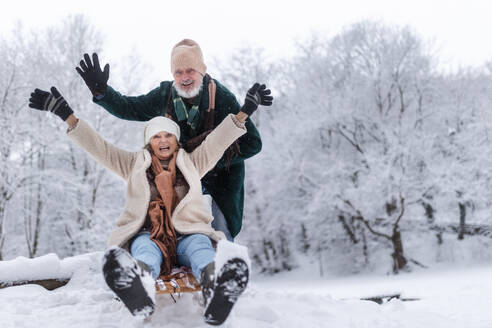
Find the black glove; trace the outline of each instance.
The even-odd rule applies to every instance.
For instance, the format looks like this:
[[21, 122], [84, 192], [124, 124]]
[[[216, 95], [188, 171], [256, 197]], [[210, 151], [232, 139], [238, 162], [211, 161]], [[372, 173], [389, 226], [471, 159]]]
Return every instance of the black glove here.
[[242, 106], [241, 111], [245, 113], [249, 116], [255, 111], [256, 111], [259, 105], [270, 106], [272, 105], [273, 97], [268, 95], [272, 92], [268, 89], [266, 89], [266, 85], [257, 83], [256, 83], [248, 90], [243, 107]]
[[33, 93], [31, 93], [31, 97], [29, 100], [29, 107], [40, 110], [46, 111], [50, 111], [61, 118], [64, 122], [72, 113], [73, 115], [73, 110], [69, 106], [64, 98], [63, 98], [55, 87], [51, 87], [51, 93], [39, 89], [35, 89]]
[[77, 72], [81, 75], [94, 97], [98, 98], [102, 98], [105, 94], [107, 90], [107, 82], [109, 78], [109, 64], [104, 65], [104, 71], [101, 70], [97, 53], [93, 53], [92, 58], [92, 63], [88, 54], [84, 54], [84, 60], [80, 60], [80, 68], [76, 67]]

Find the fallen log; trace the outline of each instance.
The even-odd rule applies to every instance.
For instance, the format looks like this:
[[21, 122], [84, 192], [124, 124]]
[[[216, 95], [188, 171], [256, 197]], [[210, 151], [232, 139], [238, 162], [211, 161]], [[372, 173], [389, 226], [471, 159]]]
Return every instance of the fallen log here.
[[6, 288], [9, 287], [17, 286], [29, 284], [36, 284], [41, 286], [50, 291], [61, 287], [66, 285], [70, 280], [70, 278], [65, 278], [67, 279], [54, 279], [32, 280], [13, 281], [9, 282], [0, 282], [0, 289]]

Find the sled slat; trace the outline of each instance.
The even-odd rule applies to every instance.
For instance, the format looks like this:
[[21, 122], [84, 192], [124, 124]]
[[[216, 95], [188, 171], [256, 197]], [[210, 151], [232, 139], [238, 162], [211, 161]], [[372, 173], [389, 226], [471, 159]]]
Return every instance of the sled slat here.
[[192, 273], [188, 271], [184, 270], [180, 270], [169, 275], [161, 276], [156, 280], [156, 294], [172, 294], [176, 293], [197, 292], [201, 290], [200, 285]]

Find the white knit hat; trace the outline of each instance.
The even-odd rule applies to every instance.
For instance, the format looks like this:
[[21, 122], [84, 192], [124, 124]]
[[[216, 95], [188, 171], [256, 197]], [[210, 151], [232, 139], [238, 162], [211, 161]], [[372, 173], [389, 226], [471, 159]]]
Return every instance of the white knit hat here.
[[180, 127], [172, 120], [168, 118], [162, 116], [158, 116], [148, 121], [144, 129], [144, 145], [148, 144], [152, 136], [160, 132], [164, 131], [175, 135], [179, 143], [180, 135]]

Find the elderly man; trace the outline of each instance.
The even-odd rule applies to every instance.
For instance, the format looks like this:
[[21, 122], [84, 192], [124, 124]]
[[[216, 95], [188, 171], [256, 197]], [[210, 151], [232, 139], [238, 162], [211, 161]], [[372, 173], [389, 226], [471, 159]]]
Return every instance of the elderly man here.
[[[173, 47], [171, 54], [171, 71], [175, 81], [164, 81], [156, 88], [144, 95], [134, 97], [122, 95], [107, 84], [109, 76], [109, 67], [108, 63], [101, 71], [97, 54], [93, 53], [92, 60], [87, 53], [77, 69], [92, 93], [94, 102], [100, 105], [113, 115], [126, 120], [146, 121], [158, 116], [165, 116], [173, 119], [182, 128], [180, 141], [187, 151], [191, 151], [198, 146], [213, 129], [230, 113], [237, 114], [241, 108], [236, 98], [228, 89], [208, 75], [201, 50], [197, 43], [189, 39], [184, 39]], [[229, 147], [214, 169], [202, 179], [203, 192], [212, 196], [211, 206], [214, 219], [212, 226], [217, 230], [223, 231], [228, 240], [232, 240], [241, 230], [244, 200], [244, 160], [258, 153], [261, 149], [261, 138], [253, 122], [248, 118], [245, 124], [247, 132]], [[265, 86], [256, 84], [248, 93], [261, 96], [262, 105], [269, 105], [273, 100]]]

